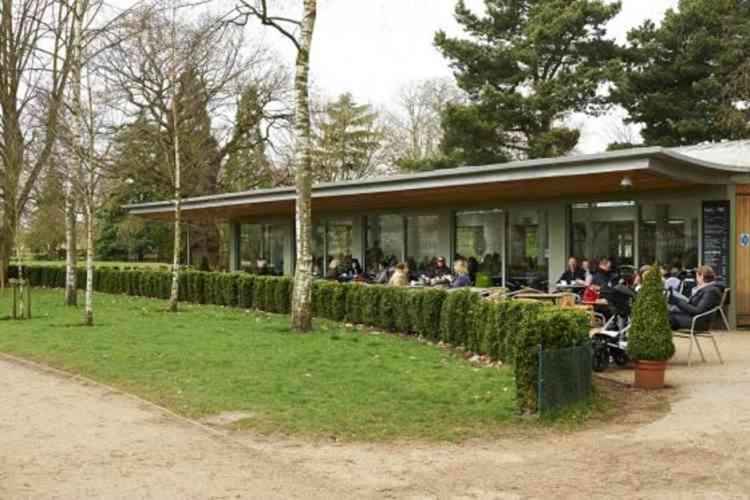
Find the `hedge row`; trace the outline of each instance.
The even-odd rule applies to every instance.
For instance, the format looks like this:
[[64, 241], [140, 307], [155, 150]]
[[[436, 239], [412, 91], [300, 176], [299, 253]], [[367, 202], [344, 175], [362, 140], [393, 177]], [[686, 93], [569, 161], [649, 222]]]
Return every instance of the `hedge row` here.
[[[537, 382], [537, 353], [540, 345], [547, 349], [577, 346], [588, 342], [588, 317], [578, 311], [519, 301], [489, 302], [469, 290], [417, 289], [316, 281], [313, 290], [313, 312], [316, 317], [371, 326], [389, 331], [418, 335], [434, 341], [442, 341], [514, 365], [518, 402], [521, 409], [531, 411], [536, 410]], [[278, 313], [289, 313], [292, 284], [290, 278], [251, 275], [244, 273], [215, 273], [196, 271], [187, 271], [180, 274], [180, 300], [203, 304], [213, 304]], [[168, 299], [171, 287], [171, 272], [101, 268], [95, 272], [94, 289], [101, 292]], [[31, 266], [24, 271], [34, 286], [63, 287], [65, 279], [64, 267]], [[85, 272], [79, 271], [78, 282], [81, 287], [85, 282]]]

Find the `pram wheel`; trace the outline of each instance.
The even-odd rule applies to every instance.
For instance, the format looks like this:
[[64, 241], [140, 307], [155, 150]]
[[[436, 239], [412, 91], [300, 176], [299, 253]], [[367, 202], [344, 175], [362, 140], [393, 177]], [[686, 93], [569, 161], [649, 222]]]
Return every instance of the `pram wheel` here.
[[630, 361], [630, 360], [626, 353], [622, 352], [617, 352], [613, 353], [613, 358], [618, 367], [625, 367]]
[[602, 372], [606, 370], [609, 366], [609, 358], [610, 356], [609, 349], [606, 344], [599, 342], [594, 342], [592, 346], [593, 352], [592, 361], [593, 365], [592, 369], [596, 372]]

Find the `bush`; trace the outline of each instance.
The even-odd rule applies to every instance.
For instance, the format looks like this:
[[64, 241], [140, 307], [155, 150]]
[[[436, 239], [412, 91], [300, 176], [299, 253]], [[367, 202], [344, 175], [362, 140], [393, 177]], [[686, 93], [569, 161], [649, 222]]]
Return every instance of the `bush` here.
[[467, 289], [463, 289], [449, 292], [441, 310], [440, 325], [440, 337], [442, 341], [455, 345], [461, 345], [468, 346], [470, 337], [474, 337], [474, 323], [472, 319], [474, 314], [474, 307], [477, 307], [480, 300], [478, 294]]
[[[550, 349], [578, 346], [588, 341], [588, 316], [580, 311], [543, 306], [539, 304], [516, 301], [491, 302], [480, 299], [479, 295], [467, 289], [447, 292], [441, 289], [416, 289], [356, 284], [341, 284], [330, 281], [316, 281], [313, 285], [313, 309], [315, 317], [338, 321], [348, 321], [406, 334], [417, 334], [434, 341], [440, 340], [501, 361], [514, 364], [518, 405], [523, 411], [535, 411], [537, 395], [537, 358], [539, 346]], [[292, 280], [286, 277], [260, 276], [242, 273], [214, 273], [198, 271], [184, 271], [180, 278], [180, 298], [188, 302], [220, 305], [288, 314], [291, 304]], [[166, 271], [102, 269], [95, 271], [95, 289], [100, 292], [168, 298], [171, 286], [171, 273]], [[63, 287], [65, 280], [64, 266], [32, 266], [24, 270], [34, 286]]]
[[[628, 342], [628, 353], [631, 359], [649, 361], [666, 361], [674, 355], [675, 351], [669, 320], [667, 304], [664, 298], [662, 280], [658, 272], [652, 271], [645, 274], [643, 285], [635, 302]], [[658, 269], [657, 265], [652, 269]]]

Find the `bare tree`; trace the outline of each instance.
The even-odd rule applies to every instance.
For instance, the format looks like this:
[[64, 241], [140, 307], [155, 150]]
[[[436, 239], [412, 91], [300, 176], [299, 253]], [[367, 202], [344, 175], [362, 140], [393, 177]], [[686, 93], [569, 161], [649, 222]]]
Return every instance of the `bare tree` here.
[[0, 285], [4, 285], [10, 256], [14, 247], [21, 216], [26, 207], [33, 189], [53, 150], [66, 85], [71, 68], [72, 54], [73, 7], [65, 0], [2, 0], [0, 11], [0, 115], [0, 193], [3, 217], [0, 226]]
[[309, 94], [309, 81], [310, 55], [317, 12], [317, 0], [303, 0], [302, 19], [298, 20], [269, 14], [266, 0], [258, 0], [252, 3], [247, 0], [242, 0], [236, 9], [238, 14], [234, 22], [241, 22], [253, 17], [259, 20], [263, 25], [271, 27], [292, 43], [296, 50], [294, 96], [295, 94], [295, 118], [294, 122], [296, 146], [295, 155], [295, 183], [297, 192], [295, 221], [296, 233], [296, 266], [293, 289], [291, 313], [291, 327], [301, 333], [312, 329], [312, 288], [313, 280], [311, 247], [312, 239], [312, 208], [311, 204], [312, 182], [312, 142]]
[[386, 121], [386, 146], [391, 162], [396, 163], [405, 160], [417, 161], [439, 156], [443, 132], [441, 122], [441, 115], [448, 105], [462, 101], [464, 96], [451, 79], [439, 78], [412, 82], [401, 88], [395, 101], [395, 106], [388, 111]]

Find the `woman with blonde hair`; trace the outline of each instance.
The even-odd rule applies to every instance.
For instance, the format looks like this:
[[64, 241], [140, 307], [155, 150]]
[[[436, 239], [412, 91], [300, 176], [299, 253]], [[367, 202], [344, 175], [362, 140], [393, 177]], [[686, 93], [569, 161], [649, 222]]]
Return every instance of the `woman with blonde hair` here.
[[388, 282], [388, 286], [399, 287], [405, 287], [409, 285], [409, 280], [408, 275], [409, 269], [405, 263], [400, 263], [395, 266], [393, 274]]
[[462, 259], [458, 259], [454, 264], [454, 268], [455, 276], [451, 284], [450, 283], [450, 288], [455, 288], [468, 287], [472, 286], [472, 282], [469, 274], [467, 266], [466, 261]]

